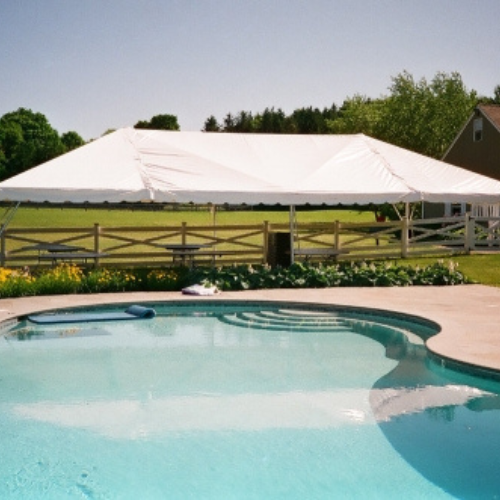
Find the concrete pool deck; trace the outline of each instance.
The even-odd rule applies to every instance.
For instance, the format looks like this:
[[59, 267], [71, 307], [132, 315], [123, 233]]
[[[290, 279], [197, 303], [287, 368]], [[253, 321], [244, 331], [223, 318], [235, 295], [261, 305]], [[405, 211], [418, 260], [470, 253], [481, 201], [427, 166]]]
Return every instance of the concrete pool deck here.
[[477, 285], [462, 285], [441, 287], [341, 288], [313, 289], [283, 289], [236, 292], [224, 292], [216, 296], [204, 297], [190, 297], [177, 292], [148, 292], [30, 297], [0, 300], [0, 321], [16, 318], [35, 312], [47, 310], [96, 304], [139, 303], [158, 301], [171, 301], [238, 300], [249, 301], [258, 300], [330, 305], [343, 305], [373, 308], [410, 314], [426, 318], [439, 324], [442, 332], [428, 340], [427, 345], [430, 350], [440, 356], [464, 363], [500, 372], [500, 288]]

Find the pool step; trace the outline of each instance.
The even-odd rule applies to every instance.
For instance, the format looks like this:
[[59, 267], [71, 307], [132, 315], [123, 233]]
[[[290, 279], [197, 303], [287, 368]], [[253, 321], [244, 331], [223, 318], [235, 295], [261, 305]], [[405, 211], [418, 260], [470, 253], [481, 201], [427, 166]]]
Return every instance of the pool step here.
[[276, 319], [282, 321], [299, 322], [309, 322], [313, 323], [326, 322], [343, 322], [344, 319], [335, 314], [321, 313], [323, 314], [307, 314], [309, 313], [300, 314], [296, 312], [282, 310], [268, 311], [264, 310], [253, 314], [257, 314], [263, 318]]
[[262, 322], [270, 322], [274, 324], [283, 324], [303, 326], [342, 326], [346, 324], [345, 321], [337, 317], [319, 317], [321, 318], [307, 316], [277, 315], [267, 315], [260, 313], [244, 312], [238, 314], [240, 318], [251, 321]]
[[349, 329], [349, 322], [346, 322], [334, 315], [326, 315], [316, 316], [314, 315], [282, 314], [278, 311], [262, 311], [260, 312], [245, 312], [221, 315], [220, 320], [228, 324], [241, 327], [274, 330], [299, 331], [327, 331], [329, 332]]
[[312, 311], [292, 309], [279, 309], [275, 310], [263, 310], [259, 312], [263, 315], [269, 315], [274, 316], [278, 315], [281, 317], [294, 317], [319, 318], [340, 318], [340, 314], [336, 312], [318, 311]]

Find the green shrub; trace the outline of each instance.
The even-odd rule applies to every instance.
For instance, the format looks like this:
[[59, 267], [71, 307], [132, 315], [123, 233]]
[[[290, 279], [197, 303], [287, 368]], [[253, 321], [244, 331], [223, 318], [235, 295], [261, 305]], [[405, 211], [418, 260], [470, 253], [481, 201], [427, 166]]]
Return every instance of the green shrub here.
[[426, 285], [441, 286], [471, 283], [452, 261], [446, 265], [441, 261], [423, 268], [400, 265], [385, 262], [355, 263], [344, 262], [333, 265], [316, 265], [308, 263], [296, 263], [288, 267], [279, 267], [243, 265], [217, 268], [211, 267], [190, 268], [184, 267], [157, 269], [142, 269], [124, 270], [104, 268], [85, 270], [73, 265], [63, 264], [54, 268], [31, 273], [27, 270], [19, 271], [0, 268], [0, 297], [15, 297], [35, 295], [145, 291], [180, 291], [183, 287], [197, 283], [209, 283], [215, 285], [222, 291], [291, 288], [316, 288], [358, 286], [368, 287]]
[[436, 285], [450, 285], [463, 284], [471, 282], [459, 271], [454, 263], [445, 266], [442, 261], [422, 269], [395, 265], [383, 262], [375, 262], [369, 263], [361, 262], [359, 263], [340, 263], [329, 266], [304, 263], [296, 263], [286, 268], [282, 267], [256, 266], [237, 266], [221, 268], [199, 268], [192, 270], [190, 277], [191, 283], [211, 282], [221, 290], [247, 290], [271, 288], [317, 288], [343, 286], [357, 286], [362, 287], [385, 286]]

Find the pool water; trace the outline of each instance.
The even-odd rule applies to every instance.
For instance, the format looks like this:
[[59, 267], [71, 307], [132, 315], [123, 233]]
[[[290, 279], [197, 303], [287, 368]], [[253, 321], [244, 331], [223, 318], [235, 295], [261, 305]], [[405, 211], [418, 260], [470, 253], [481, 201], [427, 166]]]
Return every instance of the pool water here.
[[473, 498], [498, 498], [500, 494], [500, 384], [445, 369], [427, 358], [423, 340], [436, 331], [430, 323], [363, 311], [307, 308], [303, 307], [192, 303], [173, 305], [154, 304], [158, 314], [155, 319], [39, 326], [22, 321], [0, 337], [0, 421], [2, 452], [0, 463], [0, 498], [192, 499]]

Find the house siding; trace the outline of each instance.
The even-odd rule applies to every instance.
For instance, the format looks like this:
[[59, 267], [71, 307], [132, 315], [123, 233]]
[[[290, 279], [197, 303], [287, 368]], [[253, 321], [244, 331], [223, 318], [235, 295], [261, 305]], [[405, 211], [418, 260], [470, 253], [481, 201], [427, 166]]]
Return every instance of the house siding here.
[[[480, 105], [459, 133], [442, 159], [446, 162], [495, 179], [500, 180], [500, 105]], [[441, 217], [452, 211], [453, 207], [442, 204], [424, 203], [424, 218]], [[482, 118], [482, 140], [475, 140], [474, 133], [474, 121], [478, 118]]]
[[482, 174], [500, 180], [500, 130], [480, 111], [479, 116], [483, 117], [483, 125], [482, 140], [474, 141], [473, 118], [469, 121], [444, 157], [444, 161], [480, 174]]

